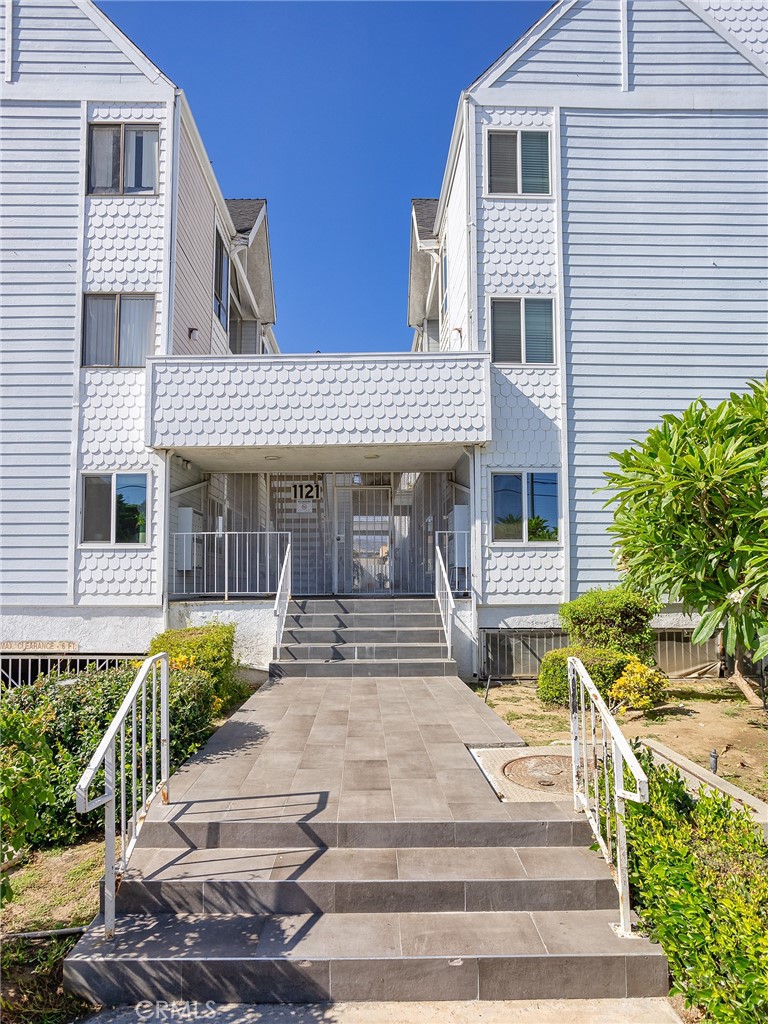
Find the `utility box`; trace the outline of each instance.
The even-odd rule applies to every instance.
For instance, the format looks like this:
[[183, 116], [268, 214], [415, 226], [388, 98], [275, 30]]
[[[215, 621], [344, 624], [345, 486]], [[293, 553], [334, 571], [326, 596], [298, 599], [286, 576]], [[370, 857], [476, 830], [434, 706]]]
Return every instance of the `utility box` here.
[[203, 539], [202, 535], [203, 523], [203, 516], [198, 510], [191, 507], [179, 507], [177, 514], [177, 534], [175, 548], [176, 569], [180, 571], [189, 571], [202, 567], [202, 561]]
[[449, 533], [460, 536], [449, 537], [449, 561], [453, 568], [469, 569], [470, 561], [470, 505], [455, 505], [449, 512], [447, 517]]

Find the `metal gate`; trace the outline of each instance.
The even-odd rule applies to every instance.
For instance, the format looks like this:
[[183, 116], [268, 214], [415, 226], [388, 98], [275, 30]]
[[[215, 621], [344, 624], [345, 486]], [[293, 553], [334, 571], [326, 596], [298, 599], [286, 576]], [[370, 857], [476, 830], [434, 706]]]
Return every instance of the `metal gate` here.
[[392, 545], [392, 486], [337, 487], [336, 519], [337, 575], [336, 592], [354, 594], [386, 593], [391, 591], [392, 579], [390, 554]]
[[292, 548], [292, 592], [297, 595], [349, 594], [420, 594], [434, 592], [434, 549], [437, 531], [446, 528], [451, 491], [445, 473], [338, 472], [321, 474], [272, 474], [270, 478], [271, 523], [275, 531], [290, 533]]

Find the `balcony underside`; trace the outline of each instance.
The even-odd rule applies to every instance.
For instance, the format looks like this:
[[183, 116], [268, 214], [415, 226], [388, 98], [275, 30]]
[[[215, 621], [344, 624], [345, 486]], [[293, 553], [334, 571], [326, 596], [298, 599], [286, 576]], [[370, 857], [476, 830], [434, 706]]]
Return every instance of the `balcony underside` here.
[[371, 471], [414, 472], [451, 471], [465, 450], [461, 445], [413, 444], [355, 446], [342, 444], [318, 447], [300, 446], [278, 446], [259, 448], [210, 447], [206, 446], [174, 447], [173, 452], [206, 472], [224, 473], [291, 472], [342, 472]]

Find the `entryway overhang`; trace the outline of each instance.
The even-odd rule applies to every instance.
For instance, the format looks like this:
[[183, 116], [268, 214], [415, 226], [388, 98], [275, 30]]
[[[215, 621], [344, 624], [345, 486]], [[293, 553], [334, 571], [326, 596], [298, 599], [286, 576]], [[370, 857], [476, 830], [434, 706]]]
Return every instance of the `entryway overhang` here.
[[207, 471], [247, 472], [296, 470], [337, 471], [352, 469], [428, 471], [451, 469], [467, 446], [485, 444], [491, 437], [489, 357], [483, 353], [459, 353], [311, 356], [187, 357], [155, 357], [148, 360], [147, 443], [154, 449], [170, 449]]

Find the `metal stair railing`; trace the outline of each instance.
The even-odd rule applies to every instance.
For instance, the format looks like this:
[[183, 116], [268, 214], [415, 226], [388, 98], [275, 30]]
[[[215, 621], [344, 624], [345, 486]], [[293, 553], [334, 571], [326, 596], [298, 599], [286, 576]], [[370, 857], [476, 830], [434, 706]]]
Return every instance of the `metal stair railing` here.
[[[626, 800], [645, 803], [649, 796], [648, 780], [646, 775], [584, 666], [578, 658], [568, 657], [569, 703], [570, 707], [574, 805], [576, 810], [584, 811], [597, 842], [611, 870], [619, 895], [620, 922], [617, 931], [621, 936], [631, 936], [631, 911], [629, 890], [626, 834], [624, 820]], [[633, 776], [635, 789], [626, 789], [627, 775]]]
[[289, 541], [286, 548], [279, 579], [274, 608], [276, 623], [275, 655], [279, 660], [283, 633], [289, 604], [291, 596], [292, 582], [292, 561], [291, 542]]
[[450, 582], [440, 548], [436, 545], [435, 552], [435, 563], [436, 567], [435, 580], [435, 593], [438, 603], [445, 633], [448, 659], [452, 658], [452, 642], [453, 616], [455, 605]]
[[[138, 837], [149, 807], [159, 794], [163, 803], [168, 803], [170, 767], [169, 734], [169, 662], [167, 653], [160, 653], [146, 658], [76, 787], [77, 811], [83, 814], [104, 806], [105, 840], [104, 927], [105, 938], [112, 939], [115, 933], [115, 905], [116, 891]], [[98, 795], [89, 796], [90, 790], [103, 771], [103, 789]], [[120, 846], [116, 854], [118, 813]]]

